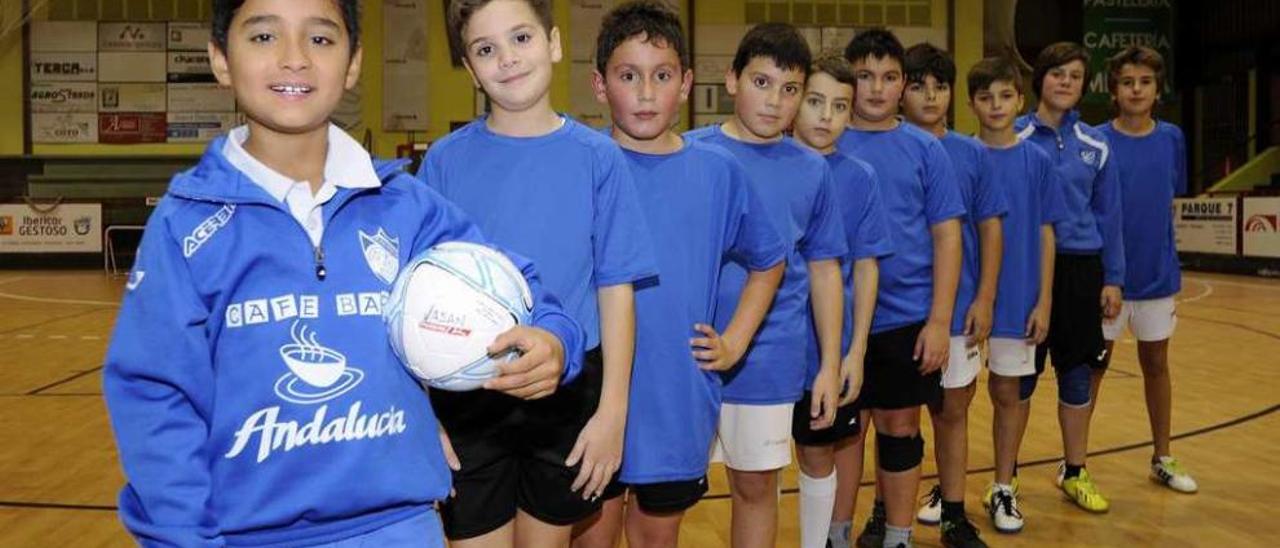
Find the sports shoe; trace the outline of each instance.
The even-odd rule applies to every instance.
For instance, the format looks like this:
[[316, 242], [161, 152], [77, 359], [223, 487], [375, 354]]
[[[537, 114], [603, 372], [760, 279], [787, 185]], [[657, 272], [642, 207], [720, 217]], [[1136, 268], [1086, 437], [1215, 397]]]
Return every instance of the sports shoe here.
[[941, 523], [941, 540], [943, 548], [987, 548], [987, 544], [979, 538], [979, 532], [967, 518], [957, 521], [945, 521]]
[[983, 502], [984, 506], [992, 520], [993, 526], [998, 532], [1008, 534], [1018, 533], [1023, 529], [1024, 523], [1023, 517], [1018, 507], [1016, 490], [996, 489], [992, 485], [988, 490], [988, 495], [984, 497]]
[[1096, 513], [1103, 513], [1109, 511], [1109, 502], [1098, 490], [1087, 470], [1082, 469], [1077, 477], [1064, 479], [1061, 485], [1062, 491], [1082, 509]]
[[864, 525], [863, 531], [857, 537], [856, 543], [859, 548], [883, 548], [883, 545], [886, 532], [886, 526], [885, 515], [874, 510]]
[[941, 516], [942, 512], [941, 508], [942, 496], [940, 485], [935, 485], [921, 500], [921, 506], [918, 511], [917, 516], [917, 521], [922, 524], [927, 525], [938, 525], [941, 520]]
[[[990, 482], [982, 498], [984, 507], [989, 506], [995, 489], [995, 484]], [[1018, 477], [1013, 477], [1010, 485], [1012, 493], [1016, 496], [1019, 491], [1019, 484]]]
[[1194, 493], [1198, 491], [1198, 484], [1180, 464], [1177, 460], [1171, 457], [1165, 456], [1152, 463], [1151, 468], [1151, 480], [1164, 485], [1173, 490], [1183, 493]]

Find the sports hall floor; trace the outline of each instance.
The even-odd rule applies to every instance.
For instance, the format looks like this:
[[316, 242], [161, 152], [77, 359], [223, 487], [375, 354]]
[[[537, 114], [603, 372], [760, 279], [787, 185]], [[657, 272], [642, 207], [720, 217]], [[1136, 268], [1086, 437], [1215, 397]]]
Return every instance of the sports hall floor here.
[[[1180, 495], [1156, 486], [1146, 479], [1150, 440], [1133, 340], [1120, 341], [1094, 422], [1089, 468], [1113, 504], [1109, 515], [1089, 515], [1068, 504], [1051, 483], [1061, 451], [1055, 416], [1053, 383], [1041, 383], [1022, 455], [1021, 498], [1028, 525], [1020, 536], [1002, 536], [992, 530], [977, 501], [990, 477], [990, 407], [983, 377], [971, 416], [971, 458], [967, 500], [970, 514], [992, 546], [1274, 546], [1280, 543], [1280, 514], [1275, 503], [1280, 489], [1280, 306], [1280, 281], [1193, 273], [1186, 275], [1179, 310], [1180, 324], [1171, 349], [1175, 393], [1174, 450], [1202, 486], [1199, 495]], [[95, 272], [0, 271], [0, 546], [125, 546], [132, 544], [115, 517], [115, 497], [122, 480], [101, 396], [101, 364], [124, 281]], [[728, 546], [729, 505], [722, 469], [712, 470], [712, 491], [684, 520], [683, 547]], [[779, 547], [797, 545], [795, 471], [784, 473]], [[917, 527], [917, 546], [938, 546], [937, 532]], [[857, 522], [864, 520], [872, 489], [863, 488]], [[934, 473], [930, 457], [924, 473]]]

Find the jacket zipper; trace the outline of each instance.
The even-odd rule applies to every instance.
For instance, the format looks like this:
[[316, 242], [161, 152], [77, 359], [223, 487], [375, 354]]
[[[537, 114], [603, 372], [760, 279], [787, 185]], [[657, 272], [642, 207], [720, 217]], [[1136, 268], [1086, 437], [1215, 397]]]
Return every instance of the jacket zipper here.
[[324, 252], [321, 245], [316, 245], [314, 248], [315, 272], [316, 276], [319, 281], [324, 281], [327, 275], [327, 271], [324, 262]]

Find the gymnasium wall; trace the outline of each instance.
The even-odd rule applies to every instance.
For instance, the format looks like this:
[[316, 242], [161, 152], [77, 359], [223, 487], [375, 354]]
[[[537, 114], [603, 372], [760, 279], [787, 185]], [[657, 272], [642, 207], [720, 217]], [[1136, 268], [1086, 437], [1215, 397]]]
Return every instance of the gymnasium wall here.
[[[24, 64], [20, 32], [10, 32], [0, 40], [0, 142], [0, 156], [21, 155], [28, 152], [43, 156], [196, 155], [204, 148], [202, 144], [149, 144], [127, 145], [83, 144], [37, 144], [29, 151], [24, 150], [23, 104], [25, 99], [22, 86]], [[429, 130], [413, 134], [413, 140], [419, 142], [433, 141], [448, 132], [452, 123], [472, 120], [475, 109], [473, 86], [465, 70], [453, 67], [450, 62], [443, 18], [445, 0], [428, 0]], [[382, 131], [382, 0], [366, 0], [363, 4], [364, 71], [361, 81], [362, 110], [366, 128], [370, 131], [375, 154], [393, 156], [397, 145], [409, 141], [409, 133]], [[982, 54], [982, 0], [931, 0], [932, 30], [948, 37], [962, 75]], [[784, 4], [807, 5], [815, 2], [784, 0], [680, 0], [682, 7], [693, 5], [695, 24], [743, 24], [748, 4]], [[569, 111], [574, 94], [571, 86], [587, 86], [586, 82], [570, 81], [570, 64], [567, 59], [555, 67], [552, 101], [557, 110]], [[574, 34], [572, 26], [574, 5], [586, 0], [556, 0], [553, 5], [567, 56]], [[957, 86], [956, 117], [957, 129], [973, 132], [977, 128], [966, 107], [963, 86]], [[0, 1], [0, 29], [20, 16], [21, 2]], [[890, 5], [903, 0], [854, 0], [855, 3]], [[47, 10], [38, 10], [31, 15], [36, 19], [48, 18]], [[707, 44], [695, 44], [695, 51], [704, 48]]]

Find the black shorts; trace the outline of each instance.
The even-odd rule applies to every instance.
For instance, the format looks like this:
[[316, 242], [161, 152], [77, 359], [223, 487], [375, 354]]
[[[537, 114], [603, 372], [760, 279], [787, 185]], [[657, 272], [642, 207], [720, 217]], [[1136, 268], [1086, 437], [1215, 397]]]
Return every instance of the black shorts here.
[[1050, 358], [1055, 367], [1072, 367], [1083, 364], [1095, 368], [1106, 367], [1105, 342], [1102, 329], [1102, 309], [1100, 301], [1104, 278], [1101, 257], [1096, 254], [1086, 255], [1058, 253], [1055, 260], [1053, 295], [1049, 332], [1045, 342], [1036, 348], [1036, 372], [1044, 371], [1046, 357]]
[[922, 322], [869, 335], [865, 361], [865, 373], [861, 399], [864, 408], [893, 410], [913, 407], [941, 401], [943, 393], [941, 385], [941, 370], [922, 375], [919, 371], [920, 361], [913, 358], [916, 341], [925, 324]]
[[812, 392], [806, 390], [802, 398], [793, 408], [792, 433], [793, 438], [797, 444], [808, 446], [819, 446], [830, 445], [847, 438], [855, 437], [861, 432], [862, 424], [860, 417], [860, 399], [843, 406], [838, 407], [834, 423], [831, 427], [819, 430], [810, 429], [810, 408], [812, 400]]
[[449, 392], [432, 389], [430, 395], [434, 410], [449, 436], [463, 469], [453, 473], [453, 486], [457, 494], [443, 504], [440, 512], [446, 535], [451, 540], [471, 538], [494, 531], [516, 517], [517, 508], [541, 521], [555, 525], [571, 525], [600, 510], [601, 500], [583, 500], [581, 492], [572, 492], [570, 488], [578, 473], [578, 468], [564, 465], [582, 428], [594, 413], [599, 400], [603, 375], [601, 354], [598, 348], [587, 353], [579, 377], [547, 398], [525, 401], [492, 391]]
[[654, 483], [634, 484], [614, 481], [609, 484], [603, 494], [602, 499], [607, 500], [615, 498], [629, 491], [633, 500], [646, 512], [654, 514], [664, 514], [684, 512], [695, 505], [709, 489], [706, 475], [696, 479]]

